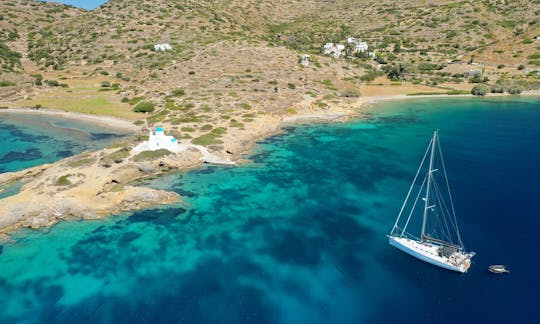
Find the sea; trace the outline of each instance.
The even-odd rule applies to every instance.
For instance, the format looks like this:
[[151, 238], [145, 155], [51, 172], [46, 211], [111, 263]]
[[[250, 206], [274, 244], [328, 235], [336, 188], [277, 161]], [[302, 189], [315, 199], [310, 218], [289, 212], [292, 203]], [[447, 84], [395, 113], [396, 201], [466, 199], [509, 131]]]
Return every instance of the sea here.
[[[0, 323], [425, 323], [539, 323], [540, 217], [540, 97], [506, 97], [502, 98], [433, 98], [383, 102], [370, 107], [363, 118], [345, 122], [287, 127], [283, 133], [260, 141], [247, 157], [251, 162], [235, 167], [206, 166], [186, 173], [169, 174], [138, 184], [177, 192], [183, 197], [180, 203], [92, 221], [65, 221], [45, 230], [20, 230], [0, 244]], [[390, 246], [387, 238], [431, 136], [438, 129], [465, 249], [476, 252], [471, 269], [465, 275], [426, 264]], [[12, 122], [8, 132], [13, 140], [20, 140], [35, 132]], [[21, 159], [20, 164], [10, 158], [0, 163], [4, 170], [43, 162]], [[498, 276], [487, 271], [490, 264], [505, 264], [512, 273]], [[52, 133], [50, 138], [60, 150], [64, 137]], [[38, 139], [27, 145], [28, 149], [41, 145]], [[56, 150], [49, 151], [53, 160]]]

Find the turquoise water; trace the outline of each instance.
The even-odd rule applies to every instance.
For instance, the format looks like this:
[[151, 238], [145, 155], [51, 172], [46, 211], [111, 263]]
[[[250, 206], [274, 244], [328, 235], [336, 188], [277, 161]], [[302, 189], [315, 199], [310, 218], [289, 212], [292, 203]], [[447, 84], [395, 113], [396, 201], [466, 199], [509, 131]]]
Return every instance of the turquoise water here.
[[[391, 322], [438, 323], [504, 321], [539, 322], [540, 312], [536, 305], [539, 280], [534, 271], [539, 267], [537, 229], [540, 224], [539, 181], [540, 102], [538, 98], [460, 99], [428, 99], [386, 103], [375, 108], [366, 120], [345, 123], [288, 128], [286, 133], [261, 142], [250, 157], [253, 162], [237, 168], [207, 167], [184, 174], [173, 174], [145, 183], [150, 186], [178, 191], [185, 199], [179, 204], [98, 221], [63, 222], [46, 232], [21, 231], [0, 248], [0, 322], [53, 323], [144, 323], [372, 323]], [[470, 272], [462, 275], [427, 265], [389, 246], [386, 238], [434, 129], [439, 128], [465, 247], [477, 252]], [[507, 263], [513, 274], [497, 277], [487, 272], [488, 264]]]
[[124, 131], [100, 126], [75, 120], [51, 116], [14, 114], [2, 113], [0, 117], [0, 138], [2, 138], [2, 145], [0, 145], [0, 172], [15, 171], [42, 164], [51, 162], [86, 151], [106, 147], [129, 133]]

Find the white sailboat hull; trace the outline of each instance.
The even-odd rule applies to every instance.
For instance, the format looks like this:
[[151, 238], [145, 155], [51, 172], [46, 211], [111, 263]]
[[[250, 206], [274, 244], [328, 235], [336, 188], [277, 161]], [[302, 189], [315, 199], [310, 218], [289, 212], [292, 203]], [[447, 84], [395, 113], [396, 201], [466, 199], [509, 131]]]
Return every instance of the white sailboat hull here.
[[414, 257], [426, 262], [442, 268], [463, 273], [467, 271], [471, 263], [470, 259], [473, 255], [460, 252], [456, 252], [449, 257], [439, 255], [438, 251], [440, 247], [439, 245], [418, 241], [403, 237], [389, 236], [389, 244]]

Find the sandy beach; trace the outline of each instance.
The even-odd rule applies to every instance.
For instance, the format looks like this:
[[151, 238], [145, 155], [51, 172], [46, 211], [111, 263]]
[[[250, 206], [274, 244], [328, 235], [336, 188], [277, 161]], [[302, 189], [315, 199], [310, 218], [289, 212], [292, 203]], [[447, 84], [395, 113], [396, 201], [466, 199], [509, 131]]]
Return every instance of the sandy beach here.
[[55, 116], [68, 119], [72, 119], [95, 124], [104, 127], [124, 130], [129, 131], [136, 131], [140, 130], [140, 126], [133, 125], [133, 122], [115, 117], [99, 115], [94, 115], [72, 112], [68, 112], [59, 110], [44, 108], [35, 109], [31, 108], [11, 108], [7, 109], [0, 109], [0, 114], [25, 114], [44, 115]]

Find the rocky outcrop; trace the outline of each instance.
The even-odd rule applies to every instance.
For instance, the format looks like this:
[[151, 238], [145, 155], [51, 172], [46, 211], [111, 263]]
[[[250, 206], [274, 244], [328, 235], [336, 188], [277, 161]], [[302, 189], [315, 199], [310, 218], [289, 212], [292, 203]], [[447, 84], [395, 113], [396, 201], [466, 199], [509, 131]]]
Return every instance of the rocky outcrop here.
[[[16, 181], [25, 182], [19, 193], [0, 200], [0, 233], [4, 233], [23, 227], [35, 229], [50, 226], [64, 219], [95, 219], [118, 213], [179, 201], [180, 197], [178, 193], [128, 185], [132, 182], [149, 175], [153, 176], [170, 170], [190, 168], [200, 164], [199, 155], [195, 152], [187, 151], [179, 155], [172, 154], [153, 160], [134, 162], [132, 156], [128, 156], [121, 162], [112, 164], [106, 168], [98, 163], [90, 163], [73, 167], [74, 158], [70, 158], [54, 163], [16, 172], [0, 174], [0, 184], [6, 184]], [[109, 154], [115, 149], [107, 149], [84, 156], [91, 161], [98, 161], [99, 157]]]
[[153, 189], [149, 188], [126, 186], [123, 191], [107, 193], [105, 198], [96, 204], [86, 202], [83, 200], [69, 199], [60, 199], [57, 197], [49, 197], [49, 199], [36, 199], [31, 197], [12, 204], [5, 210], [3, 215], [0, 219], [0, 232], [5, 232], [13, 230], [20, 227], [25, 227], [34, 229], [51, 226], [61, 220], [66, 219], [95, 219], [102, 218], [108, 215], [162, 204], [166, 204], [178, 201], [180, 197], [177, 193]]

